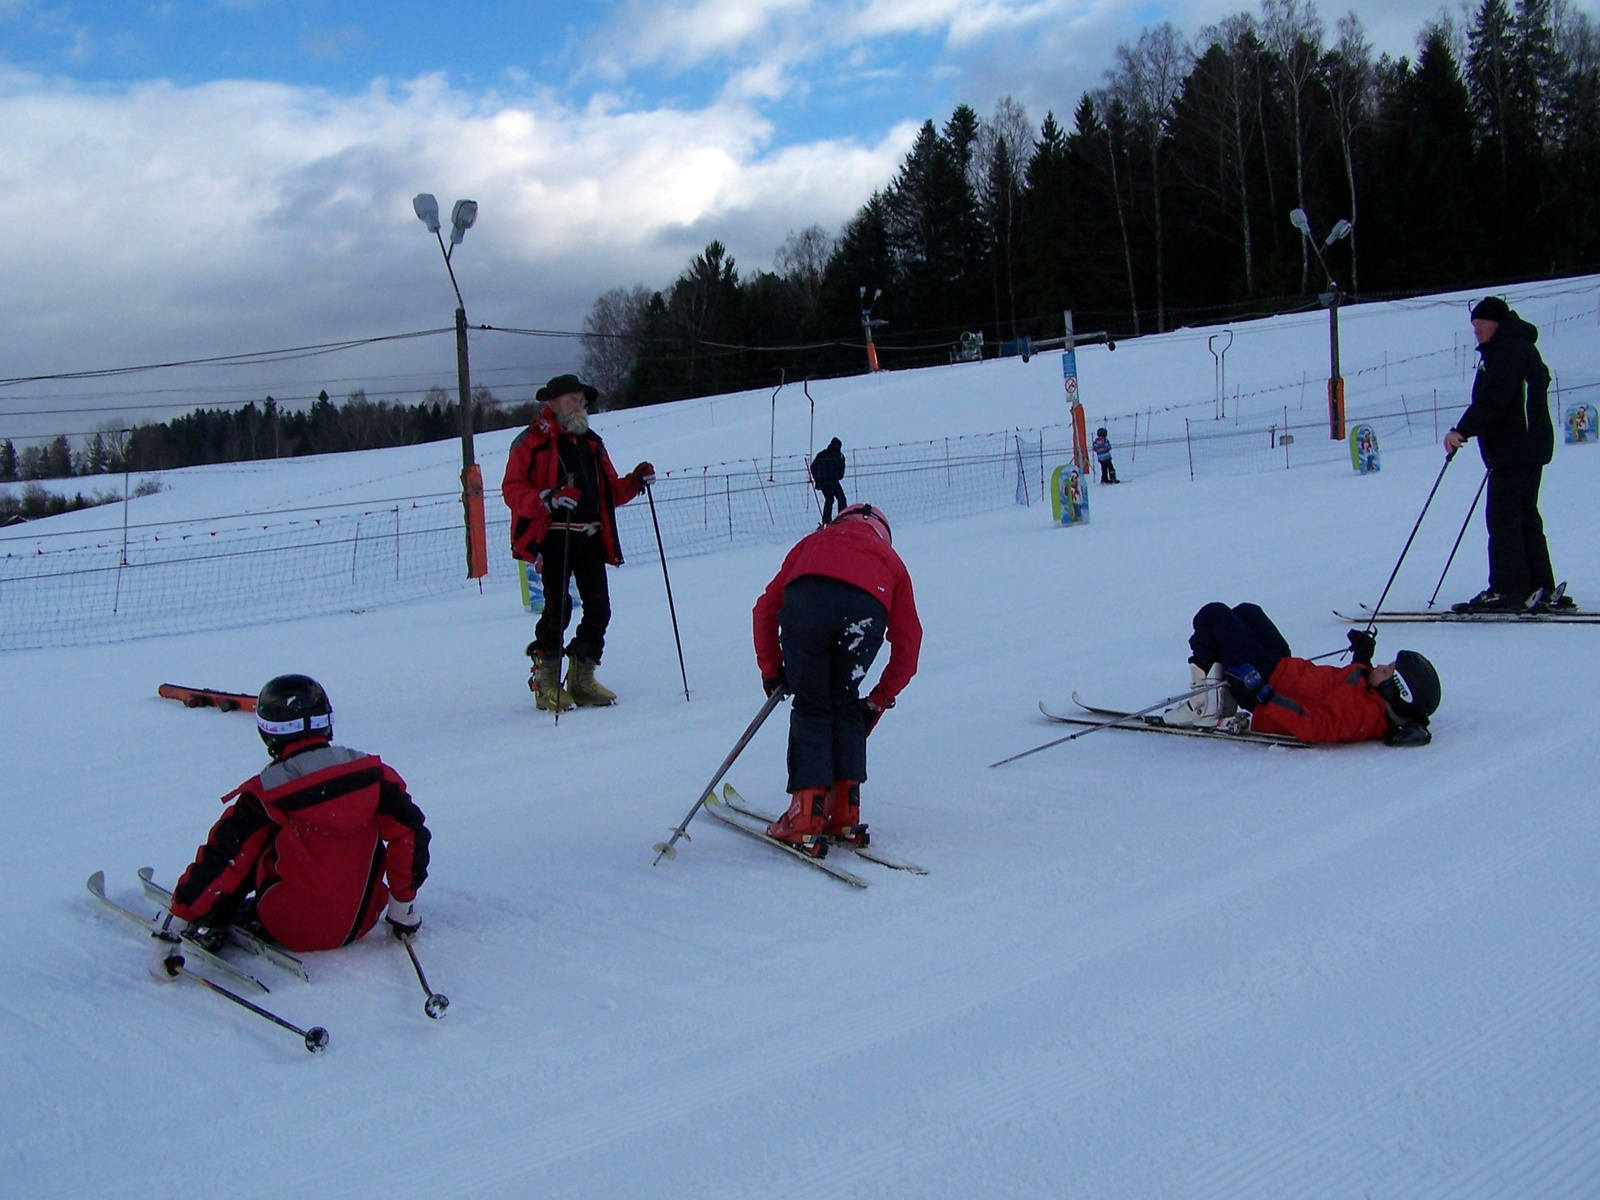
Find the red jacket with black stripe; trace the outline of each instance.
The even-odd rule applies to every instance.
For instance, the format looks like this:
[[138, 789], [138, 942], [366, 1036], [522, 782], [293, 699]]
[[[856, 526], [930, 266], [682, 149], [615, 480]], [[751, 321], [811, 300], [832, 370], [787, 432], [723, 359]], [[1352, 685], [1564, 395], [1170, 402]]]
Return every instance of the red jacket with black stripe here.
[[1389, 726], [1385, 701], [1369, 684], [1369, 668], [1363, 665], [1325, 666], [1292, 656], [1281, 659], [1268, 681], [1276, 694], [1255, 708], [1250, 726], [1254, 732], [1289, 735], [1304, 743], [1349, 743], [1382, 738]]
[[571, 445], [579, 442], [593, 457], [600, 479], [600, 495], [595, 498], [607, 562], [618, 567], [623, 562], [616, 530], [615, 508], [634, 499], [643, 487], [633, 475], [619, 477], [600, 438], [593, 430], [581, 435], [563, 434], [555, 415], [547, 406], [535, 421], [512, 442], [502, 483], [502, 497], [512, 514], [510, 531], [513, 557], [532, 563], [551, 527], [552, 517], [541, 495], [567, 482], [559, 448], [563, 438]]
[[272, 937], [296, 952], [329, 949], [352, 942], [373, 928], [391, 894], [403, 901], [412, 899], [427, 876], [430, 837], [422, 811], [413, 803], [400, 776], [377, 756], [321, 743], [273, 764], [223, 798], [231, 802], [173, 891], [172, 914], [188, 921], [203, 921], [221, 903], [230, 917], [237, 900], [254, 890], [260, 922]]

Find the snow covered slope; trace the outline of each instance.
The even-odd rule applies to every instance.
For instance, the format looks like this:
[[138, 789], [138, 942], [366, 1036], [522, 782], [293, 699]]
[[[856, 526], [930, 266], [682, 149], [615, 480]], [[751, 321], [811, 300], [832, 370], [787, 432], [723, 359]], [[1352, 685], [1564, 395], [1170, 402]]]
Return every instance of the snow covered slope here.
[[[1594, 804], [1595, 628], [1418, 627], [1381, 632], [1380, 655], [1411, 645], [1436, 662], [1446, 689], [1431, 748], [1285, 751], [1107, 731], [995, 771], [986, 763], [1060, 734], [1033, 707], [1076, 689], [1117, 706], [1182, 687], [1189, 615], [1205, 600], [1257, 600], [1307, 655], [1344, 643], [1329, 609], [1375, 598], [1440, 467], [1430, 436], [1387, 448], [1381, 474], [1356, 478], [1344, 462], [1244, 475], [1122, 469], [1125, 486], [1096, 489], [1090, 527], [1053, 529], [1037, 507], [895, 529], [927, 626], [922, 671], [874, 735], [863, 812], [881, 846], [931, 868], [921, 879], [845, 860], [872, 883], [859, 893], [703, 820], [676, 861], [652, 867], [650, 845], [676, 823], [762, 700], [749, 642], [749, 609], [784, 547], [753, 547], [673, 564], [692, 700], [684, 703], [658, 570], [647, 562], [612, 574], [615, 618], [602, 675], [622, 703], [553, 721], [532, 708], [521, 651], [533, 625], [505, 584], [367, 612], [210, 634], [4, 656], [0, 699], [0, 978], [2, 1190], [35, 1197], [212, 1191], [233, 1196], [1590, 1196], [1600, 1190], [1599, 808]], [[407, 779], [436, 834], [419, 953], [452, 1010], [432, 1023], [400, 948], [379, 938], [310, 959], [311, 986], [268, 974], [279, 1011], [333, 1034], [327, 1055], [195, 988], [150, 983], [139, 938], [96, 908], [81, 881], [104, 867], [114, 896], [138, 903], [136, 867], [175, 877], [217, 813], [216, 798], [264, 762], [250, 719], [157, 700], [161, 680], [247, 689], [290, 669], [315, 674], [333, 695], [339, 741], [383, 753]], [[1045, 422], [1061, 400], [1054, 357], [838, 384], [817, 433], [885, 442]], [[617, 458], [684, 464], [765, 453], [766, 395], [706, 402], [603, 418]], [[450, 481], [446, 446], [238, 468], [253, 505]], [[1600, 448], [1559, 448], [1543, 504], [1555, 564], [1582, 604], [1600, 604], [1591, 515], [1600, 503]], [[1204, 337], [1182, 333], [1082, 359], [1093, 420], [1100, 393], [1210, 399]], [[1482, 473], [1470, 452], [1449, 468], [1390, 602], [1419, 607], [1433, 588]], [[1453, 306], [1352, 323], [1377, 346], [1447, 351], [1464, 314]], [[775, 717], [729, 775], [750, 800], [780, 804], [784, 728]], [[221, 468], [176, 474], [150, 503], [175, 521], [219, 513]], [[1563, 382], [1600, 375], [1592, 326], [1543, 339]], [[1320, 326], [1308, 322], [1303, 352], [1277, 340], [1260, 382], [1320, 367]], [[1441, 598], [1482, 587], [1482, 527], [1474, 523]]]

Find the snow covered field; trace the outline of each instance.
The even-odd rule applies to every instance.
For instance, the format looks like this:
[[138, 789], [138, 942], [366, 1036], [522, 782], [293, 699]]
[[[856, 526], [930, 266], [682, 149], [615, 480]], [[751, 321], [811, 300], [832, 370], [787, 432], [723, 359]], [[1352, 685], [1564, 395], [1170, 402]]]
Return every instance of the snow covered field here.
[[[508, 583], [370, 611], [209, 634], [4, 655], [0, 710], [1, 979], [0, 1192], [26, 1197], [206, 1192], [232, 1196], [1176, 1196], [1591, 1196], [1600, 1191], [1600, 806], [1595, 805], [1595, 628], [1393, 627], [1381, 631], [1380, 657], [1410, 645], [1432, 658], [1445, 684], [1432, 747], [1290, 751], [1107, 731], [994, 771], [986, 763], [1063, 733], [1034, 710], [1077, 689], [1111, 705], [1143, 703], [1184, 686], [1189, 615], [1206, 600], [1259, 601], [1305, 655], [1344, 644], [1330, 608], [1375, 600], [1442, 461], [1430, 434], [1386, 446], [1382, 473], [1358, 478], [1344, 461], [1248, 475], [1120, 468], [1125, 486], [1095, 489], [1093, 525], [1054, 529], [1038, 507], [895, 528], [926, 626], [922, 671], [874, 735], [863, 809], [880, 846], [931, 868], [921, 879], [844, 859], [873, 885], [859, 893], [702, 819], [676, 861], [652, 867], [650, 845], [676, 823], [763, 699], [749, 643], [749, 609], [785, 547], [753, 547], [673, 563], [692, 701], [684, 703], [658, 568], [643, 562], [612, 573], [615, 616], [602, 675], [622, 703], [553, 721], [533, 708], [521, 651], [533, 628]], [[291, 669], [315, 674], [332, 693], [340, 742], [382, 753], [407, 779], [436, 836], [418, 950], [451, 1013], [430, 1023], [404, 954], [381, 937], [310, 961], [310, 987], [265, 971], [279, 1012], [332, 1033], [327, 1055], [195, 988], [150, 983], [139, 938], [94, 905], [81, 881], [103, 867], [113, 895], [138, 904], [136, 867], [174, 878], [217, 813], [216, 798], [265, 762], [250, 719], [157, 700], [160, 681], [246, 689]], [[818, 434], [865, 444], [1062, 420], [1057, 358], [818, 385]], [[449, 487], [453, 449], [439, 447], [168, 474], [169, 490], [136, 503], [175, 521], [323, 495], [390, 496], [401, 477]], [[768, 394], [680, 405], [601, 418], [617, 460], [679, 465], [766, 454]], [[1204, 333], [1080, 354], [1090, 416], [1211, 395]], [[1587, 607], [1600, 604], [1592, 515], [1600, 505], [1600, 447], [1557, 448], [1542, 502], [1558, 574]], [[1459, 304], [1346, 314], [1346, 367], [1445, 348], [1429, 370], [1458, 373]], [[1419, 608], [1432, 589], [1482, 473], [1471, 448], [1447, 472], [1390, 603]], [[1284, 317], [1228, 369], [1246, 391], [1308, 369], [1316, 407], [1326, 325]], [[754, 802], [780, 804], [784, 723], [775, 717], [728, 777]], [[1595, 324], [1570, 322], [1540, 341], [1564, 383], [1600, 378]], [[1486, 568], [1477, 517], [1440, 599], [1476, 592]], [[1592, 279], [1586, 298], [1512, 300], [1535, 322], [1596, 306]], [[804, 448], [804, 416], [780, 416], [778, 453]], [[1381, 398], [1375, 373], [1352, 380], [1352, 401]]]

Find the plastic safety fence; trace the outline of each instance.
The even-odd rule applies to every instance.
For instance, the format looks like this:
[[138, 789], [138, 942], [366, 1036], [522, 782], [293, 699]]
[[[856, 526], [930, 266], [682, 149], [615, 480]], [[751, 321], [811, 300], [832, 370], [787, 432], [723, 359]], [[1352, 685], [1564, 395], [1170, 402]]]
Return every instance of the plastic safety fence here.
[[[103, 531], [99, 543], [14, 530], [0, 535], [0, 650], [101, 643], [148, 636], [213, 630], [373, 607], [467, 588], [463, 513], [458, 500], [423, 499], [360, 512], [330, 510], [319, 517], [275, 522], [265, 513], [241, 527], [203, 519], [123, 541]], [[847, 500], [881, 505], [896, 528], [1021, 505], [1049, 505], [1047, 483], [1054, 468], [1072, 460], [1071, 428], [1064, 424], [847, 451]], [[1160, 408], [1090, 419], [1108, 429], [1120, 478], [1186, 472], [1191, 478], [1307, 468], [1350, 469], [1348, 444], [1331, 438], [1325, 407], [1310, 403], [1227, 420], [1188, 408]], [[752, 460], [660, 475], [652, 491], [668, 559], [766, 543], [790, 543], [820, 524], [821, 506], [802, 457]], [[1361, 422], [1375, 428], [1384, 450], [1437, 443], [1468, 402], [1465, 391], [1429, 391], [1417, 396], [1391, 395], [1349, 405], [1346, 430]], [[653, 562], [658, 558], [649, 509], [643, 497], [617, 510], [620, 540], [628, 563]], [[509, 550], [509, 517], [497, 492], [486, 494], [490, 583], [517, 578]], [[1597, 381], [1585, 381], [1566, 396], [1594, 395]]]

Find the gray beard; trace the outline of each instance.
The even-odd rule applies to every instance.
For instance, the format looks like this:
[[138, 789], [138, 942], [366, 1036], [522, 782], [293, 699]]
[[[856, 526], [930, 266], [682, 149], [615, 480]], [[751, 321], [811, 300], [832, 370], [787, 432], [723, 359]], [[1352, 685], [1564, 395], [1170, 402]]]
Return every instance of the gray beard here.
[[589, 424], [587, 416], [584, 412], [580, 411], [567, 416], [557, 415], [558, 423], [564, 432], [571, 435], [582, 435], [587, 433], [589, 429]]

